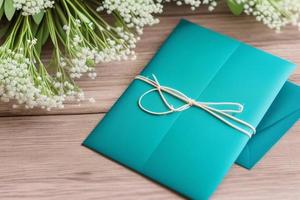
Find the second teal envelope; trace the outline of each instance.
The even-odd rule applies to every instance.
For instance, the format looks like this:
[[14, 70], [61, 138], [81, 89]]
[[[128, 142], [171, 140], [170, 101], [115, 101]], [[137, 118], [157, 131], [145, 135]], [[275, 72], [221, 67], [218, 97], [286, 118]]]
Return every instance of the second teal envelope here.
[[266, 153], [288, 130], [296, 122], [297, 122], [300, 116], [300, 87], [290, 82], [286, 82], [285, 84], [260, 123], [257, 128], [257, 133], [252, 137], [243, 150], [239, 156], [236, 162], [238, 164], [249, 169], [251, 169]]

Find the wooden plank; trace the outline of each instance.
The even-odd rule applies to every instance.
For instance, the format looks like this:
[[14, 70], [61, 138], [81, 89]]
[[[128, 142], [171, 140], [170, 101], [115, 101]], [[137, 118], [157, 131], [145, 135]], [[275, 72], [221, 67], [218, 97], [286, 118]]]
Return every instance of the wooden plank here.
[[[296, 29], [288, 28], [281, 34], [277, 34], [273, 31], [268, 29], [263, 25], [257, 22], [251, 17], [244, 16], [236, 17], [230, 14], [222, 13], [202, 14], [203, 9], [195, 14], [188, 13], [185, 17], [183, 12], [181, 17], [178, 7], [171, 12], [170, 17], [166, 11], [166, 16], [161, 17], [161, 24], [146, 29], [145, 33], [136, 50], [138, 57], [137, 61], [115, 62], [97, 66], [97, 72], [100, 76], [95, 80], [91, 80], [84, 78], [78, 81], [79, 85], [83, 88], [86, 93], [87, 98], [94, 97], [97, 102], [92, 104], [88, 101], [82, 102], [80, 106], [77, 104], [68, 104], [64, 110], [54, 110], [50, 112], [39, 110], [12, 109], [12, 104], [0, 103], [0, 116], [31, 115], [72, 114], [83, 113], [105, 113], [121, 94], [136, 74], [140, 72], [156, 51], [177, 23], [180, 18], [184, 17], [194, 22], [228, 35], [231, 36], [274, 54], [290, 60], [300, 65], [300, 34]], [[300, 83], [300, 68], [290, 77], [294, 81]], [[45, 58], [47, 61], [50, 57], [49, 49]]]
[[[127, 169], [97, 154], [82, 146], [81, 143], [88, 134], [102, 117], [102, 115], [88, 114], [90, 115], [52, 116], [12, 117], [3, 117], [0, 121], [0, 199], [37, 199], [41, 200], [48, 199], [120, 199], [124, 200], [135, 199], [181, 199], [181, 197], [166, 189]], [[248, 200], [271, 199], [275, 200], [288, 199], [300, 199], [300, 136], [300, 122], [289, 133], [264, 159], [255, 169], [249, 171], [237, 166], [232, 169], [213, 197], [213, 199], [224, 200], [236, 200], [243, 199]]]
[[5, 118], [0, 121], [0, 152], [1, 150], [0, 158], [1, 162], [0, 169], [0, 199], [41, 199], [114, 199], [118, 197], [122, 197], [122, 199], [132, 199], [132, 197], [146, 197], [145, 199], [161, 198], [172, 199], [175, 195], [132, 172], [104, 158], [82, 146], [80, 144], [102, 116], [96, 115], [75, 115], [70, 117], [61, 116], [43, 117]]
[[180, 6], [175, 5], [175, 3], [174, 2], [170, 3], [165, 3], [164, 6], [164, 12], [158, 16], [164, 17], [167, 16], [182, 16], [184, 12], [184, 14], [185, 16], [190, 15], [197, 15], [201, 14], [202, 15], [221, 14], [232, 14], [227, 6], [227, 3], [224, 1], [220, 1], [215, 9], [216, 10], [210, 11], [208, 10], [208, 6], [204, 5], [202, 5], [195, 10], [191, 10], [191, 6], [184, 5]]

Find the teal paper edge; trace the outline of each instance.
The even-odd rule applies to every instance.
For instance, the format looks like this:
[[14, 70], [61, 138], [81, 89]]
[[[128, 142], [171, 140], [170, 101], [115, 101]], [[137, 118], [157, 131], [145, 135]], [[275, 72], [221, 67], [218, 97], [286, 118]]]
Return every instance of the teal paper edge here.
[[[300, 117], [300, 99], [300, 86], [288, 81], [282, 89], [283, 91], [281, 91], [274, 101], [275, 105], [272, 104], [270, 108], [267, 113], [268, 118], [273, 118], [274, 109], [276, 109], [276, 106], [292, 106], [288, 111], [284, 111], [282, 116], [277, 117], [276, 121], [272, 120], [270, 125], [270, 119], [263, 119], [259, 125], [257, 134], [252, 138], [249, 141], [241, 153], [235, 163], [240, 166], [250, 170], [254, 168], [264, 157], [280, 140], [291, 129], [295, 123], [297, 123]], [[282, 92], [285, 94], [280, 94]], [[282, 107], [278, 109], [283, 109]]]

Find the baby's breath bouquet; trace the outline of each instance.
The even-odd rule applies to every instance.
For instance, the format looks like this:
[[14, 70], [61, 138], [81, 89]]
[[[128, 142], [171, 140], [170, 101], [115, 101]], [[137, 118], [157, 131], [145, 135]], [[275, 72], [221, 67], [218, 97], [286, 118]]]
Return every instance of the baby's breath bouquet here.
[[234, 14], [239, 15], [244, 12], [248, 15], [253, 15], [257, 21], [261, 22], [266, 25], [270, 28], [280, 32], [282, 28], [287, 25], [292, 25], [298, 27], [300, 31], [300, 0], [228, 0], [227, 2], [231, 10]]
[[[0, 47], [0, 100], [5, 102], [14, 101], [14, 108], [23, 105], [27, 108], [41, 108], [49, 110], [53, 108], [64, 108], [64, 101], [82, 101], [86, 97], [75, 81], [85, 75], [93, 79], [97, 76], [95, 66], [100, 63], [118, 60], [135, 59], [134, 49], [145, 26], [153, 25], [159, 22], [155, 15], [163, 12], [163, 4], [174, 1], [179, 7], [184, 4], [189, 5], [193, 11], [201, 5], [207, 5], [209, 10], [213, 11], [219, 1], [215, 0], [0, 0], [0, 35], [2, 43]], [[257, 20], [278, 31], [288, 23], [299, 27], [300, 0], [227, 0], [228, 6], [233, 13], [237, 15], [244, 13], [255, 16]], [[46, 63], [41, 59], [43, 48], [47, 42], [52, 48], [52, 59]], [[103, 18], [103, 14], [110, 15], [109, 20]]]
[[[157, 22], [152, 16], [152, 14], [161, 12], [161, 4], [150, 1], [140, 1], [137, 5], [132, 4], [112, 2], [73, 0], [0, 0], [2, 28], [1, 27], [2, 44], [0, 48], [0, 97], [2, 101], [7, 102], [11, 100], [15, 102], [14, 106], [23, 105], [27, 108], [32, 108], [36, 107], [48, 109], [57, 108], [63, 108], [65, 101], [80, 101], [84, 99], [84, 94], [75, 81], [86, 73], [92, 79], [96, 78], [95, 65], [101, 62], [109, 62], [115, 60], [125, 60], [129, 58], [135, 59], [134, 48], [144, 25], [151, 25]], [[42, 48], [48, 40], [53, 48], [53, 55], [50, 63], [44, 63], [41, 58]], [[103, 19], [100, 14], [105, 8], [114, 18], [109, 22]]]

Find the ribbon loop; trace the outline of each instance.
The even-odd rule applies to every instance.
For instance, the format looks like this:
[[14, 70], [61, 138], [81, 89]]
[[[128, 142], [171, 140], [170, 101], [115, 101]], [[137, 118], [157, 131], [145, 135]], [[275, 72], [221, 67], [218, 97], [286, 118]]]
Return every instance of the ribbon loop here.
[[[153, 73], [153, 80], [141, 75], [136, 76], [135, 80], [136, 79], [140, 80], [153, 86], [154, 88], [147, 91], [141, 95], [138, 101], [139, 106], [144, 112], [155, 115], [163, 115], [170, 114], [176, 112], [181, 112], [186, 110], [194, 106], [199, 108], [205, 111], [221, 121], [227, 125], [241, 132], [249, 137], [256, 133], [256, 129], [250, 124], [246, 122], [231, 115], [233, 113], [242, 113], [244, 108], [242, 104], [233, 102], [199, 102], [187, 96], [181, 92], [175, 89], [165, 86], [160, 85], [159, 81]], [[151, 93], [157, 91], [164, 104], [169, 109], [166, 111], [157, 112], [148, 109], [144, 107], [142, 102], [145, 96]], [[165, 92], [169, 94], [186, 103], [181, 106], [174, 108], [174, 106], [169, 103], [163, 93]], [[227, 109], [217, 108], [217, 106], [227, 106], [236, 107], [231, 109]]]

